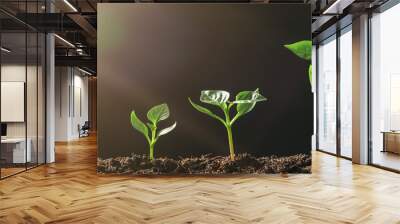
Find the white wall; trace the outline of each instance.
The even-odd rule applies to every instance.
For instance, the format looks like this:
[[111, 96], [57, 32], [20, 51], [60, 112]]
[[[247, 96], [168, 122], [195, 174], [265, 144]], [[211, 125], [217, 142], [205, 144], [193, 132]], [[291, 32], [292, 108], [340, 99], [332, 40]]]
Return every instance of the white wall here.
[[67, 141], [69, 137], [68, 138], [69, 128], [68, 120], [69, 114], [69, 103], [68, 105], [69, 97], [69, 91], [70, 79], [69, 68], [65, 67], [56, 67], [55, 70], [55, 141]]
[[[1, 68], [1, 76], [2, 81], [16, 81], [25, 82], [26, 69], [25, 64], [21, 65], [17, 64], [9, 64], [7, 65], [2, 65]], [[25, 126], [26, 126], [24, 122], [13, 122], [11, 123], [7, 123], [7, 137], [21, 137], [21, 138], [25, 137]], [[32, 69], [32, 67], [28, 67], [28, 71]], [[32, 74], [29, 71], [28, 74]], [[2, 110], [7, 108], [1, 108]]]
[[[26, 69], [25, 64], [21, 65], [22, 64], [6, 64], [1, 66], [1, 81], [8, 82], [16, 81], [19, 82], [26, 82], [25, 78], [26, 74]], [[25, 137], [25, 122], [11, 122], [7, 124], [7, 133], [8, 137]], [[32, 66], [27, 66], [27, 72], [29, 83], [29, 85], [36, 85], [36, 81], [33, 82], [34, 78], [30, 76], [33, 75], [36, 77], [36, 67]], [[36, 97], [36, 89], [28, 88], [27, 97]], [[28, 122], [36, 122], [36, 114], [28, 113]], [[35, 101], [32, 99], [27, 99], [28, 103]], [[28, 124], [28, 128], [35, 126], [32, 124]], [[27, 105], [35, 108], [36, 108], [36, 104], [32, 105]], [[28, 138], [30, 133], [28, 129]], [[3, 111], [7, 108], [2, 108]], [[36, 126], [33, 128], [36, 129]], [[33, 90], [31, 91], [28, 90]]]
[[55, 140], [58, 141], [68, 141], [79, 138], [78, 125], [83, 125], [85, 121], [88, 121], [88, 77], [75, 68], [69, 67], [56, 67], [55, 100]]
[[88, 77], [86, 76], [82, 76], [80, 72], [79, 75], [75, 75], [74, 78], [74, 108], [72, 109], [73, 113], [72, 126], [72, 134], [74, 137], [78, 137], [79, 133], [77, 127], [79, 124], [82, 125], [87, 121], [88, 121], [88, 104], [89, 106], [88, 99]]

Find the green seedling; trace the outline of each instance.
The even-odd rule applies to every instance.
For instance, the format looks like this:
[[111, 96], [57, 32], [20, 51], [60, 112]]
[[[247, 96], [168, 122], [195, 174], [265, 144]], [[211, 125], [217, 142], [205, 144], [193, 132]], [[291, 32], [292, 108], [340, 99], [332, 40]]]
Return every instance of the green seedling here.
[[[206, 114], [215, 119], [221, 122], [225, 127], [227, 131], [229, 147], [230, 151], [230, 159], [233, 160], [235, 159], [235, 153], [232, 132], [232, 126], [238, 119], [252, 110], [255, 106], [257, 102], [268, 100], [260, 94], [258, 89], [257, 89], [253, 91], [243, 91], [237, 94], [235, 101], [229, 101], [230, 93], [226, 91], [218, 90], [205, 90], [201, 91], [200, 101], [204, 103], [213, 105], [218, 107], [224, 112], [225, 119], [222, 118], [214, 113], [208, 109], [195, 103], [189, 98], [189, 101], [194, 108], [200, 112]], [[236, 114], [231, 120], [230, 112], [231, 108], [236, 104]]]
[[[133, 128], [142, 133], [145, 137], [149, 145], [149, 156], [150, 160], [154, 160], [154, 147], [160, 136], [165, 135], [173, 130], [176, 126], [176, 122], [172, 125], [164, 129], [157, 131], [158, 126], [157, 126], [160, 121], [167, 119], [170, 115], [168, 105], [164, 103], [153, 107], [148, 111], [147, 116], [149, 123], [145, 124], [139, 119], [134, 111], [131, 112], [130, 118]], [[149, 134], [150, 131], [150, 136]]]
[[[304, 40], [290, 44], [284, 45], [289, 50], [296, 55], [301, 58], [308, 61], [311, 61], [312, 53], [312, 42], [309, 40]], [[309, 78], [311, 84], [312, 82], [312, 64], [310, 63], [308, 70]]]

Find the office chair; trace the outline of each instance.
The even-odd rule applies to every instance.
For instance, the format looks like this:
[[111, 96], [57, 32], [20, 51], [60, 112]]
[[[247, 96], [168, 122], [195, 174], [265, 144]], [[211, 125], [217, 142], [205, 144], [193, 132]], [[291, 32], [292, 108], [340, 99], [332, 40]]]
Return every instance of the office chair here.
[[78, 126], [79, 134], [79, 138], [84, 137], [85, 137], [89, 136], [89, 132], [90, 128], [89, 121], [85, 121], [84, 125], [81, 126], [81, 128], [79, 124]]

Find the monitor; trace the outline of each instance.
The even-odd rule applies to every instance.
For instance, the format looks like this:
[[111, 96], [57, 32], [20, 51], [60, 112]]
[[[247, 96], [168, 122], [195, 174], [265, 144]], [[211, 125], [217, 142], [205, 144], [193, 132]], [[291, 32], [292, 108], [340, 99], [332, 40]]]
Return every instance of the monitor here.
[[2, 138], [3, 136], [7, 136], [7, 124], [5, 123], [1, 123], [1, 134]]

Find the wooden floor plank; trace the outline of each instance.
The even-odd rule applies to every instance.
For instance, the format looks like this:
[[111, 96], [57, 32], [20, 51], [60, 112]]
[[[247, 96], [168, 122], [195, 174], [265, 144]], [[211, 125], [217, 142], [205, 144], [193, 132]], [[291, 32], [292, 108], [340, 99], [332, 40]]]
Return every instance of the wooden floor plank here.
[[94, 136], [66, 144], [56, 144], [56, 163], [40, 167], [4, 180], [0, 181], [0, 223], [165, 223], [315, 223], [400, 223], [400, 175], [368, 166], [353, 165], [351, 162], [318, 152], [313, 153], [312, 174], [288, 175], [249, 175], [214, 177], [148, 177], [110, 176], [98, 175], [95, 170], [96, 162], [96, 140]]

